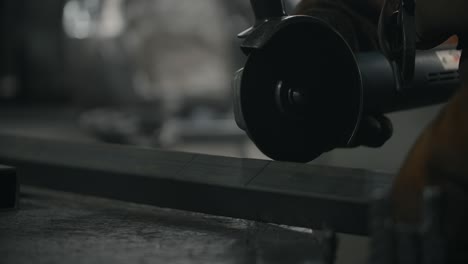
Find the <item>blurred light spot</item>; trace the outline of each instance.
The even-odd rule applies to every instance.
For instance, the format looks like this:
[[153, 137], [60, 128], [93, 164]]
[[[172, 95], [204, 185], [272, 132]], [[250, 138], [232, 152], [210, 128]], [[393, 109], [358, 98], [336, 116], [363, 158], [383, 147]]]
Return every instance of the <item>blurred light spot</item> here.
[[125, 21], [122, 8], [123, 0], [108, 0], [103, 2], [103, 4], [101, 16], [101, 20], [98, 31], [99, 37], [106, 38], [111, 38], [119, 36], [123, 32], [125, 28]]
[[91, 16], [88, 10], [81, 5], [77, 0], [73, 0], [66, 3], [64, 8], [63, 19], [63, 24], [65, 32], [70, 38], [84, 39], [90, 36], [91, 30]]

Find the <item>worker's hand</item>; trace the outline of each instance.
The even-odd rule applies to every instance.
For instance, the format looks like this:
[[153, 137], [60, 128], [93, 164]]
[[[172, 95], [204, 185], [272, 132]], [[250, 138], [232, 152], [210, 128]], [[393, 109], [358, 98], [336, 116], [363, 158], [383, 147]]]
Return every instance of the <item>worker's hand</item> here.
[[378, 44], [377, 29], [379, 18], [383, 0], [302, 0], [295, 9], [294, 14], [299, 15], [308, 15], [320, 18], [332, 26], [345, 38], [352, 49], [357, 52], [377, 50], [379, 48]]
[[468, 52], [463, 52], [460, 65], [460, 73], [462, 80], [462, 87], [457, 93], [449, 102], [438, 116], [422, 134], [409, 154], [395, 182], [393, 192], [395, 203], [395, 210], [397, 220], [405, 222], [417, 222], [421, 220], [421, 209], [423, 189], [429, 185], [435, 185], [443, 187], [448, 185], [457, 186], [468, 192], [468, 78], [467, 74], [468, 60]]
[[416, 8], [415, 12], [416, 20], [416, 29], [419, 39], [418, 48], [432, 48], [440, 44], [452, 35], [462, 35], [466, 32], [468, 32], [468, 17], [466, 14], [466, 10], [468, 10], [468, 1], [464, 0], [416, 0]]

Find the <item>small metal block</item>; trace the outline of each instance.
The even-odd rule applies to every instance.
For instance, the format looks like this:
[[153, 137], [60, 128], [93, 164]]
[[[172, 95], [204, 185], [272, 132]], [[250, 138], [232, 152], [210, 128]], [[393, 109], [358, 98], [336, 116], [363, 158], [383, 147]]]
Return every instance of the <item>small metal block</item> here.
[[16, 172], [15, 168], [3, 166], [0, 166], [0, 211], [13, 210], [18, 207], [19, 191], [19, 183]]

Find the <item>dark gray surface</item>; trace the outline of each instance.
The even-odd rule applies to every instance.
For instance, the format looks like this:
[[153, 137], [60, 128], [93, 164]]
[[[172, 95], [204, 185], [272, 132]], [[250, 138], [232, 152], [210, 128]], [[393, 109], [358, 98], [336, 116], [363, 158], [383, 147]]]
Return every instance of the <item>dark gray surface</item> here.
[[[37, 263], [286, 263], [290, 264], [301, 263], [317, 263], [321, 258], [321, 247], [317, 241], [317, 236], [308, 231], [294, 231], [288, 228], [236, 219], [210, 216], [200, 214], [141, 205], [98, 198], [55, 192], [30, 187], [23, 188], [20, 210], [16, 212], [0, 213], [0, 264]], [[353, 263], [352, 259], [348, 259], [345, 263]]]
[[72, 140], [78, 142], [99, 142], [92, 134], [88, 134], [78, 125], [78, 120], [83, 110], [78, 108], [50, 105], [52, 106], [42, 105], [35, 105], [30, 103], [26, 105], [0, 105], [0, 122], [1, 120], [0, 131], [2, 132], [19, 135], [32, 136], [40, 138], [48, 138], [68, 140]]
[[15, 168], [0, 165], [0, 211], [13, 210], [17, 208], [18, 197], [19, 193], [19, 184]]
[[249, 186], [267, 190], [279, 190], [286, 193], [287, 192], [304, 195], [311, 195], [327, 197], [333, 197], [350, 201], [360, 202], [368, 200], [377, 188], [386, 188], [391, 181], [392, 176], [389, 174], [360, 169], [342, 168], [337, 167], [312, 165], [296, 163], [274, 162], [270, 162], [261, 173], [254, 178], [249, 184]]
[[368, 232], [369, 203], [373, 189], [387, 186], [391, 179], [390, 175], [366, 171], [257, 160], [230, 158], [193, 154], [111, 145], [75, 143], [7, 135], [0, 134], [0, 163], [17, 166], [23, 183], [48, 188], [159, 206], [280, 224], [313, 228], [321, 228], [324, 222], [339, 232], [363, 235]]

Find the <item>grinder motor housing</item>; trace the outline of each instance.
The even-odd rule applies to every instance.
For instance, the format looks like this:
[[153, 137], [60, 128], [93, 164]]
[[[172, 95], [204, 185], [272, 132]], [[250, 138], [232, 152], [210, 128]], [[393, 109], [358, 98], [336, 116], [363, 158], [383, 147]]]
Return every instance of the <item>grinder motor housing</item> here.
[[307, 16], [287, 16], [281, 0], [251, 0], [256, 19], [255, 25], [238, 36], [243, 39], [241, 48], [248, 57], [245, 67], [238, 71], [234, 78], [234, 101], [236, 121], [239, 127], [243, 129], [262, 152], [271, 158], [277, 160], [299, 162], [307, 162], [334, 148], [354, 146], [361, 122], [364, 116], [382, 114], [445, 102], [459, 86], [458, 65], [456, 61], [461, 52], [454, 50], [436, 50], [415, 52], [412, 59], [407, 50], [403, 51], [410, 68], [405, 64], [409, 76], [403, 76], [401, 61], [379, 51], [360, 53], [354, 53], [344, 38], [330, 25], [318, 18]]

